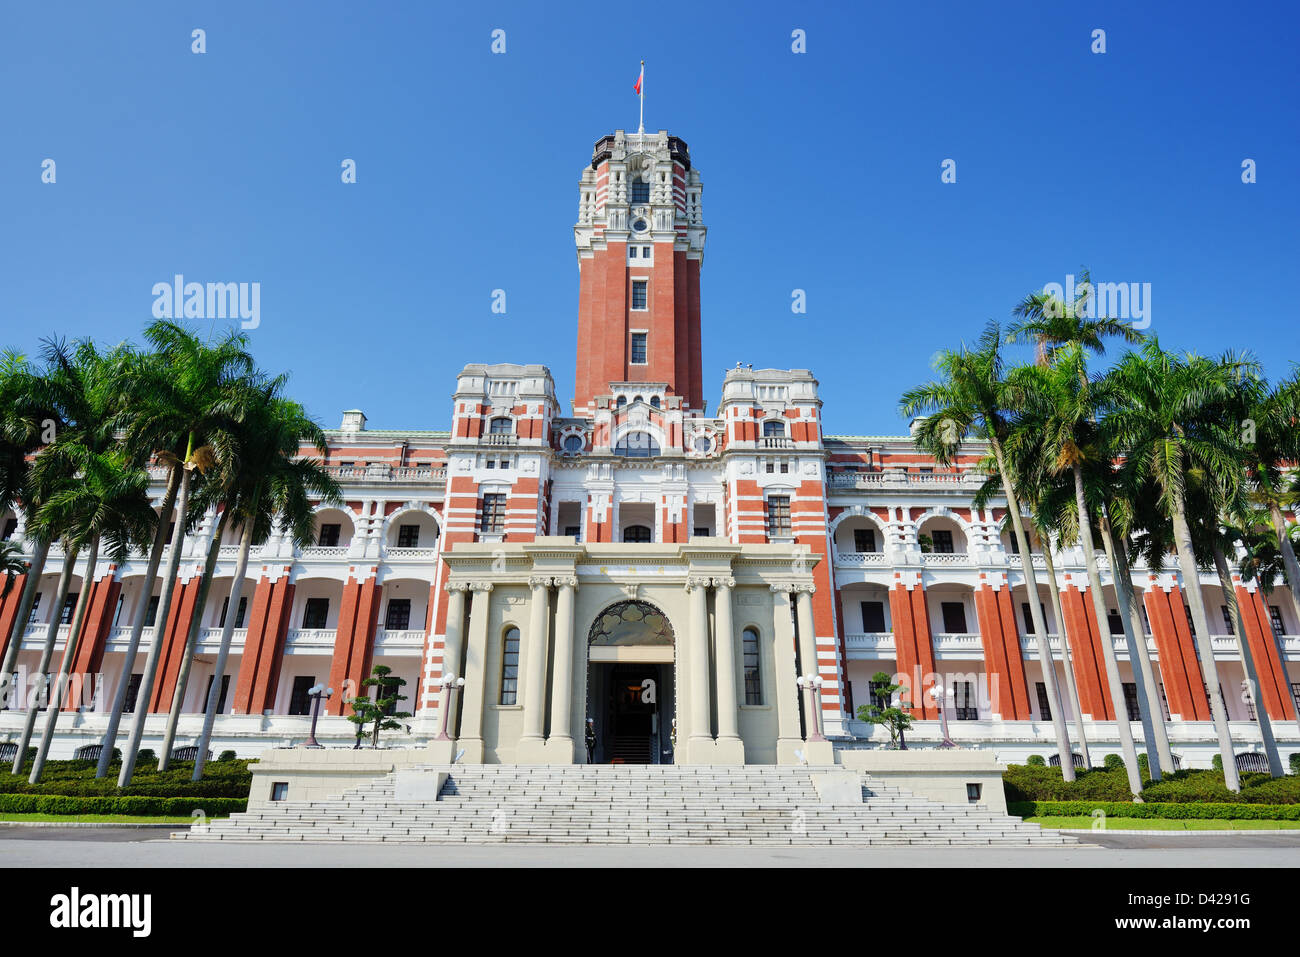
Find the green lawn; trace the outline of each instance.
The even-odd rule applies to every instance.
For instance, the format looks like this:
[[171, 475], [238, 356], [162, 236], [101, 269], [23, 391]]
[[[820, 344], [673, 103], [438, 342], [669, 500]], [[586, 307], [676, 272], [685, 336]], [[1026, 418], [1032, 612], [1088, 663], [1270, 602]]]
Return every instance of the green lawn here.
[[40, 822], [63, 823], [101, 823], [124, 824], [192, 824], [196, 820], [191, 817], [86, 814], [82, 815], [61, 815], [37, 813], [0, 813], [0, 822]]
[[[1105, 830], [1251, 830], [1300, 829], [1300, 821], [1184, 819], [1180, 820], [1151, 818], [1152, 819], [1108, 817], [1105, 821]], [[1028, 823], [1037, 824], [1044, 828], [1061, 829], [1092, 829], [1095, 819], [1085, 816], [1045, 816], [1023, 818]]]

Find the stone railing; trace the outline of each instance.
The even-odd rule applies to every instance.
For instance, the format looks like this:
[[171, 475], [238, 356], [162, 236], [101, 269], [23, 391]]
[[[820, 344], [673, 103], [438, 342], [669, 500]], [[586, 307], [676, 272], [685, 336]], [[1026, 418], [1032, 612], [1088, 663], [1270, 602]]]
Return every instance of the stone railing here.
[[373, 464], [366, 466], [330, 466], [325, 469], [335, 479], [341, 481], [409, 483], [433, 483], [446, 482], [446, 467], [418, 466], [395, 466], [384, 464]]
[[972, 555], [965, 553], [937, 553], [931, 552], [921, 554], [922, 564], [928, 566], [942, 566], [973, 567], [975, 563]]
[[861, 565], [883, 566], [888, 564], [886, 552], [845, 552], [835, 551], [835, 564], [848, 566]]
[[895, 638], [891, 631], [881, 633], [845, 633], [845, 642], [847, 651], [851, 653], [856, 652], [860, 654], [878, 654], [886, 656], [895, 654]]

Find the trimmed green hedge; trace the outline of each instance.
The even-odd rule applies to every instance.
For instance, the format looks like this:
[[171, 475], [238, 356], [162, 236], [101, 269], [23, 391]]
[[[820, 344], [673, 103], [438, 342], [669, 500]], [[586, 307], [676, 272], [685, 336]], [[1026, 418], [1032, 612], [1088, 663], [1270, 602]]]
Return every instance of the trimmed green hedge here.
[[1007, 803], [1009, 813], [1020, 817], [1072, 816], [1091, 816], [1094, 810], [1101, 809], [1107, 817], [1148, 819], [1282, 820], [1300, 820], [1300, 804], [1214, 803], [1147, 803], [1080, 801], [1028, 801]]
[[29, 785], [25, 776], [0, 773], [0, 794], [58, 795], [84, 798], [135, 796], [159, 798], [217, 798], [246, 799], [250, 789], [252, 776], [248, 768], [250, 760], [235, 760], [210, 762], [206, 765], [203, 780], [192, 783], [193, 762], [174, 762], [168, 771], [159, 773], [155, 765], [137, 766], [131, 786], [118, 790], [116, 768], [103, 778], [94, 778], [97, 762], [84, 760], [60, 760], [47, 762], [40, 781], [34, 785]]
[[209, 816], [225, 815], [246, 810], [248, 799], [218, 798], [124, 796], [120, 797], [81, 797], [13, 793], [0, 795], [0, 813], [36, 813], [58, 815], [114, 814], [144, 816], [190, 816], [194, 810], [200, 809]]
[[[1161, 781], [1153, 783], [1143, 774], [1145, 785], [1142, 795], [1145, 802], [1168, 803], [1252, 804], [1281, 805], [1300, 804], [1300, 776], [1293, 775], [1275, 779], [1264, 773], [1241, 773], [1242, 792], [1232, 793], [1224, 786], [1222, 771], [1196, 769], [1179, 771], [1164, 775]], [[1007, 802], [1044, 801], [1078, 801], [1131, 802], [1126, 772], [1122, 767], [1096, 768], [1077, 771], [1075, 782], [1064, 782], [1059, 768], [1012, 765], [1002, 774]]]

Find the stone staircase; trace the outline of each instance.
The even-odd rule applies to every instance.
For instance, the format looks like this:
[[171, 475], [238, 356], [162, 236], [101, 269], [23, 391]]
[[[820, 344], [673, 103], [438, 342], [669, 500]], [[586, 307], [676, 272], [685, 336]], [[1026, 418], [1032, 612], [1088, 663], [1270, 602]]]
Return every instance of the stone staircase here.
[[573, 766], [431, 765], [422, 769], [449, 773], [436, 802], [397, 801], [395, 774], [389, 774], [330, 799], [281, 803], [192, 827], [173, 838], [194, 841], [247, 841], [514, 844], [915, 845], [1061, 846], [1074, 843], [1074, 839], [977, 806], [941, 804], [862, 776], [862, 805], [821, 804], [810, 767], [578, 765]]

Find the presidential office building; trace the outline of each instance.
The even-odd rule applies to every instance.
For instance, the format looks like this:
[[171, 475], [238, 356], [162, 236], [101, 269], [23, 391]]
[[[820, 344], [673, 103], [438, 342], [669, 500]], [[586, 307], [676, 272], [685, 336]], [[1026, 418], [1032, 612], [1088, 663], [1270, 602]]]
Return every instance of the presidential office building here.
[[[1071, 668], [1080, 707], [1065, 706], [1071, 726], [1082, 720], [1095, 760], [1118, 749], [1117, 717], [1142, 738], [1137, 688], [1109, 565], [1101, 566], [1107, 621], [1096, 620], [1080, 551], [1054, 553], [1064, 620], [1059, 622], [1038, 555], [1040, 594], [1029, 596], [999, 507], [975, 508], [977, 448], [947, 469], [918, 452], [909, 436], [826, 435], [817, 380], [810, 370], [733, 368], [711, 408], [701, 363], [701, 275], [706, 235], [700, 171], [678, 136], [620, 131], [601, 138], [580, 175], [575, 233], [579, 286], [576, 381], [567, 402], [544, 365], [471, 363], [454, 382], [449, 430], [377, 430], [355, 409], [329, 435], [328, 467], [345, 489], [345, 504], [318, 510], [316, 545], [300, 550], [274, 536], [253, 554], [240, 607], [226, 607], [238, 542], [224, 541], [176, 743], [196, 740], [223, 623], [232, 614], [237, 628], [212, 749], [251, 755], [305, 740], [314, 684], [333, 687], [317, 737], [338, 748], [354, 741], [344, 699], [380, 663], [407, 681], [404, 729], [387, 734], [393, 747], [420, 746], [447, 728], [468, 763], [609, 763], [768, 764], [827, 759], [833, 749], [878, 748], [886, 734], [854, 717], [876, 671], [899, 675], [919, 720], [906, 739], [914, 749], [940, 742], [939, 704], [924, 691], [939, 677], [950, 735], [961, 746], [995, 751], [1004, 762], [1055, 753], [1050, 707], [1029, 614], [1031, 600], [1045, 607], [1059, 686]], [[1217, 577], [1204, 576], [1219, 686], [1204, 684], [1177, 572], [1138, 565], [1131, 569], [1174, 751], [1186, 766], [1208, 766], [1216, 748], [1207, 694], [1223, 695], [1239, 752], [1261, 750], [1256, 708], [1267, 709], [1284, 752], [1300, 749], [1295, 715], [1300, 673], [1300, 621], [1285, 586], [1265, 597], [1252, 583], [1235, 583], [1261, 685], [1255, 703], [1241, 692], [1245, 674]], [[117, 682], [131, 681], [130, 707], [149, 710], [144, 746], [161, 741], [216, 515], [185, 540], [178, 591], [161, 630], [160, 676], [148, 701], [135, 694], [153, 627], [135, 664], [123, 661], [133, 610], [150, 600], [143, 557], [100, 566], [92, 583], [75, 576], [71, 592], [92, 589], [74, 672], [88, 676], [61, 724], [55, 757], [99, 741]], [[63, 643], [75, 598], [51, 608], [61, 561], [53, 551], [18, 662], [25, 675], [36, 669], [49, 617], [61, 615]], [[1116, 715], [1102, 657], [1107, 642], [1118, 656], [1127, 714]], [[21, 588], [13, 589], [0, 608], [0, 633], [8, 636]], [[0, 741], [15, 738], [22, 716], [0, 713]], [[9, 514], [3, 534], [22, 541], [22, 517]]]

